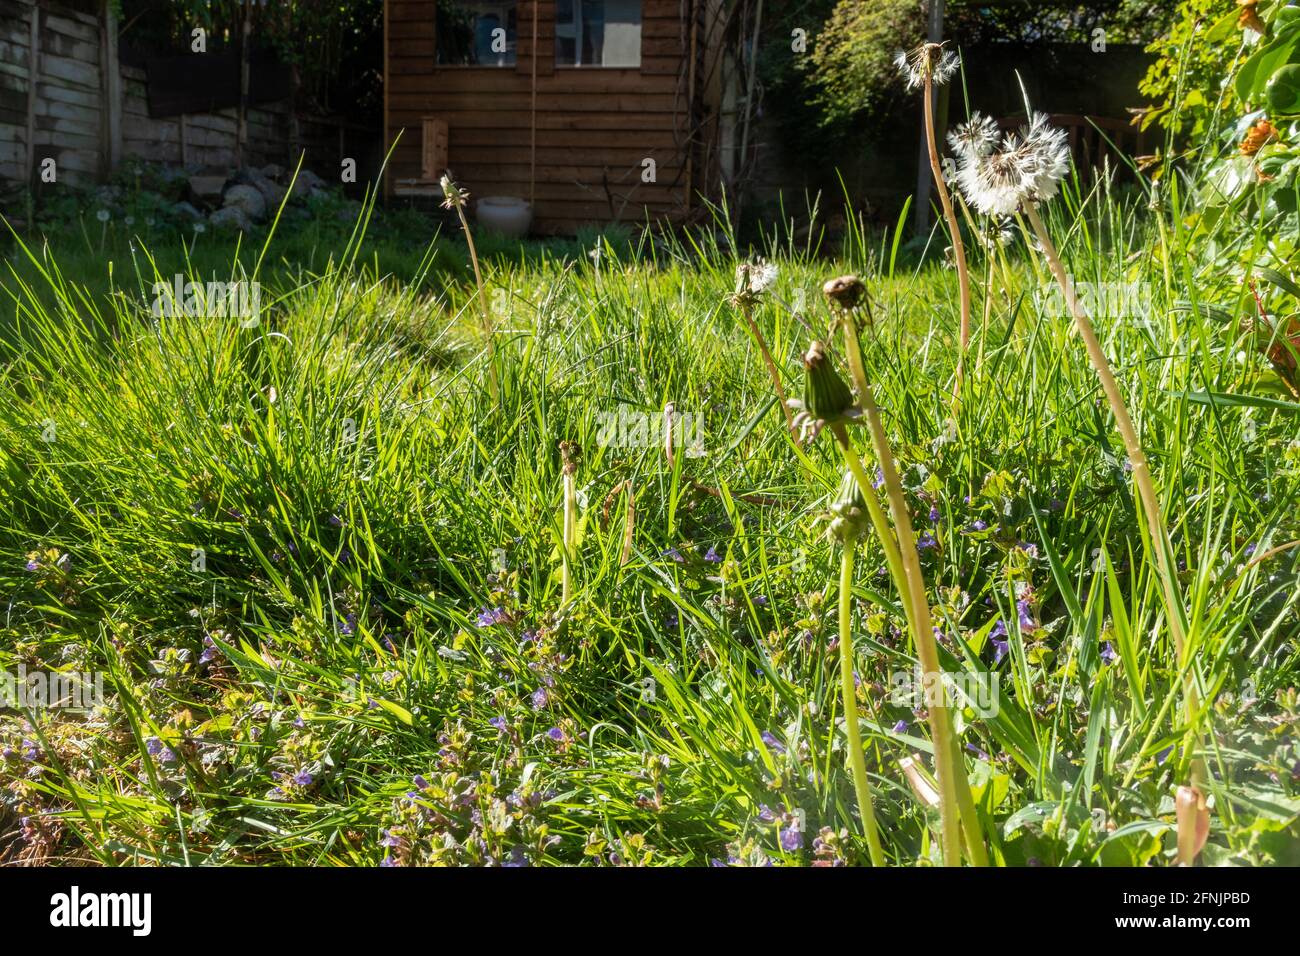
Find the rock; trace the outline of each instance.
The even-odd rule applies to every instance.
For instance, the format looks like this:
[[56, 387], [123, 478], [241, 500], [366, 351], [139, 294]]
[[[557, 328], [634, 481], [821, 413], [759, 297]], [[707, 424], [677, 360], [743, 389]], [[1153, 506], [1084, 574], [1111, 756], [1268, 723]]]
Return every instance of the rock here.
[[257, 189], [262, 196], [269, 210], [272, 211], [280, 205], [287, 193], [287, 189], [275, 182], [262, 171], [255, 169], [251, 169], [245, 172], [250, 185]]
[[248, 185], [235, 185], [226, 190], [224, 197], [224, 206], [228, 208], [235, 207], [241, 209], [251, 221], [261, 221], [266, 215], [267, 203], [262, 194], [256, 187]]
[[260, 171], [263, 175], [272, 180], [279, 181], [283, 176], [285, 171], [283, 167], [277, 164], [272, 163], [263, 167]]
[[327, 186], [324, 180], [309, 170], [303, 169], [298, 174], [294, 182], [293, 191], [294, 198], [308, 198], [312, 195], [326, 190]]
[[197, 174], [189, 176], [189, 188], [192, 196], [198, 203], [211, 206], [216, 206], [220, 204], [227, 179], [225, 175]]
[[230, 205], [217, 210], [210, 215], [208, 221], [216, 230], [233, 230], [241, 232], [248, 232], [252, 230], [253, 224], [247, 213], [238, 205]]
[[171, 211], [176, 215], [184, 219], [191, 221], [201, 221], [204, 217], [202, 212], [189, 202], [182, 201], [176, 203], [171, 207]]

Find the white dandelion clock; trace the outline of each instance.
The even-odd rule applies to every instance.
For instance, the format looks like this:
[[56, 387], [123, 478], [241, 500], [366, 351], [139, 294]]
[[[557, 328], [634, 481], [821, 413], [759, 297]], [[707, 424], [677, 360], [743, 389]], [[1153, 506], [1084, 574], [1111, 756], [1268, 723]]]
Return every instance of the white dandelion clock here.
[[772, 287], [778, 275], [777, 265], [761, 261], [754, 263], [743, 263], [737, 266], [736, 273], [736, 291], [737, 295], [748, 294], [754, 296], [762, 295]]
[[937, 86], [946, 84], [957, 71], [960, 65], [960, 59], [955, 52], [943, 49], [943, 45], [938, 43], [924, 43], [906, 52], [900, 51], [895, 55], [894, 62], [909, 91], [922, 88], [928, 79], [931, 84]]
[[1069, 148], [1064, 132], [1049, 125], [1045, 116], [1034, 114], [1028, 127], [1006, 135], [998, 146], [980, 155], [977, 138], [967, 153], [962, 154], [958, 179], [968, 203], [982, 213], [998, 216], [1011, 216], [1024, 207], [1053, 197], [1069, 168]]
[[993, 119], [975, 111], [966, 123], [961, 124], [949, 133], [948, 140], [954, 152], [961, 158], [982, 158], [993, 151], [1001, 135], [998, 126]]

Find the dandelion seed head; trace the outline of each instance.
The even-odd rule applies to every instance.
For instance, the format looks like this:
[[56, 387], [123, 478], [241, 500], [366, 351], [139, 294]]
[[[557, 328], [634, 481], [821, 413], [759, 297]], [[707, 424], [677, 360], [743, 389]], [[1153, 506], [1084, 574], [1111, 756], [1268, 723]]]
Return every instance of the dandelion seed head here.
[[1041, 114], [1034, 114], [1028, 126], [1004, 136], [1000, 144], [983, 155], [968, 153], [961, 157], [958, 182], [968, 202], [981, 213], [999, 216], [1012, 216], [1026, 204], [1039, 202], [1053, 197], [1069, 167], [1069, 147], [1064, 131], [1049, 125], [1047, 118]]
[[925, 84], [928, 75], [930, 83], [934, 86], [940, 86], [946, 84], [960, 67], [960, 58], [952, 51], [944, 49], [941, 43], [924, 43], [906, 52], [900, 51], [895, 55], [894, 63], [909, 91], [922, 88]]
[[975, 111], [968, 121], [957, 126], [948, 135], [949, 144], [959, 158], [982, 158], [992, 152], [1001, 134], [994, 119]]

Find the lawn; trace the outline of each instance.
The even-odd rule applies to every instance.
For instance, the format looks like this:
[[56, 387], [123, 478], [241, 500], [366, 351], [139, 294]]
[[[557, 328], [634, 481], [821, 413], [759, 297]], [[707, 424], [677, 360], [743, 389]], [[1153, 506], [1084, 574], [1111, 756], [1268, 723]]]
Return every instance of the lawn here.
[[[1097, 294], [1092, 312], [1164, 501], [1189, 636], [1180, 662], [1112, 412], [1046, 267], [1015, 223], [999, 242], [968, 236], [975, 323], [959, 391], [957, 280], [936, 237], [924, 257], [894, 230], [818, 245], [775, 234], [738, 257], [724, 230], [506, 256], [487, 251], [480, 299], [461, 238], [444, 232], [428, 250], [278, 234], [240, 251], [212, 236], [150, 243], [69, 230], [46, 245], [13, 243], [0, 284], [0, 667], [102, 675], [104, 698], [88, 710], [0, 710], [0, 860], [123, 864], [828, 865], [869, 862], [846, 740], [838, 618], [843, 545], [827, 531], [845, 465], [830, 436], [795, 440], [735, 297], [737, 266], [760, 253], [778, 272], [752, 306], [786, 393], [801, 396], [809, 341], [839, 342], [821, 285], [841, 273], [863, 277], [872, 307], [857, 311], [863, 363], [897, 461], [943, 669], [992, 696], [952, 708], [964, 768], [991, 863], [1011, 865], [1160, 865], [1176, 859], [1176, 796], [1196, 759], [1206, 764], [1211, 828], [1201, 863], [1300, 863], [1300, 761], [1296, 647], [1300, 634], [1300, 407], [1238, 320], [1297, 307], [1286, 288], [1249, 288], [1182, 231], [1177, 199], [1074, 182], [1043, 216], [1081, 289], [1140, 291], [1121, 308]], [[909, 866], [941, 863], [932, 738], [913, 687], [918, 651], [879, 541], [862, 537], [846, 580], [858, 724], [884, 861]], [[181, 272], [262, 282], [258, 321], [151, 314], [154, 284]], [[1204, 705], [1190, 726], [1182, 698], [1189, 679]], [[866, 427], [848, 431], [875, 471]]]

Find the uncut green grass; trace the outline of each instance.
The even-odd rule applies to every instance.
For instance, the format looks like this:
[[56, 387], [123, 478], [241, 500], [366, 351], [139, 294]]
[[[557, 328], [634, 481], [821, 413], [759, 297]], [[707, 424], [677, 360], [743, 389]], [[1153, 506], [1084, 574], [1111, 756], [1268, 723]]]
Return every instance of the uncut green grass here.
[[[181, 249], [119, 248], [112, 276], [59, 268], [81, 238], [15, 250], [4, 278], [0, 419], [0, 664], [105, 672], [109, 702], [100, 712], [0, 713], [0, 857], [9, 862], [168, 864], [646, 864], [866, 862], [840, 721], [833, 641], [837, 555], [820, 520], [840, 473], [827, 440], [799, 452], [788, 439], [760, 358], [728, 302], [737, 261], [731, 241], [642, 241], [592, 257], [543, 251], [523, 262], [491, 257], [488, 294], [496, 320], [496, 403], [461, 243], [445, 238], [394, 273], [359, 237], [302, 265], [277, 248], [205, 253], [200, 276], [233, 263], [264, 281], [262, 324], [148, 316], [152, 255], [165, 282], [185, 261]], [[956, 325], [955, 276], [934, 261], [913, 265], [893, 232], [869, 239], [854, 229], [834, 252], [772, 236], [761, 250], [782, 268], [775, 295], [756, 315], [795, 396], [802, 390], [798, 354], [830, 321], [818, 291], [826, 277], [856, 270], [872, 283], [874, 324], [863, 347], [919, 527], [938, 539], [922, 560], [950, 669], [998, 673], [998, 716], [961, 715], [965, 757], [995, 863], [1130, 866], [1173, 858], [1173, 793], [1190, 761], [1171, 640], [1109, 414], [1068, 318], [1040, 307], [1048, 276], [1014, 244], [1003, 250], [986, 329], [976, 291], [976, 348], [955, 433], [947, 427]], [[1074, 185], [1049, 218], [1076, 280], [1149, 283], [1150, 323], [1097, 317], [1165, 500], [1191, 622], [1215, 815], [1205, 861], [1263, 864], [1300, 861], [1296, 677], [1299, 536], [1300, 417], [1224, 316], [1248, 311], [1240, 284], [1181, 238], [1171, 214]], [[865, 546], [854, 586], [862, 726], [887, 856], [896, 866], [936, 863], [936, 817], [907, 788], [898, 760], [931, 753], [922, 717], [889, 699], [891, 677], [916, 665], [875, 544]], [[574, 602], [559, 628], [562, 439], [583, 446]], [[705, 454], [668, 462], [654, 432], [666, 403], [704, 419]], [[644, 447], [600, 447], [601, 415], [624, 405], [654, 422]], [[69, 555], [61, 578], [25, 570], [31, 551]], [[1018, 627], [1017, 581], [1032, 586], [1035, 630]], [[620, 565], [628, 512], [625, 481], [636, 494], [631, 558]], [[1005, 619], [1010, 653], [996, 663], [990, 631]], [[798, 825], [803, 846], [784, 848], [780, 831]], [[509, 620], [480, 626], [480, 612], [498, 607]]]

